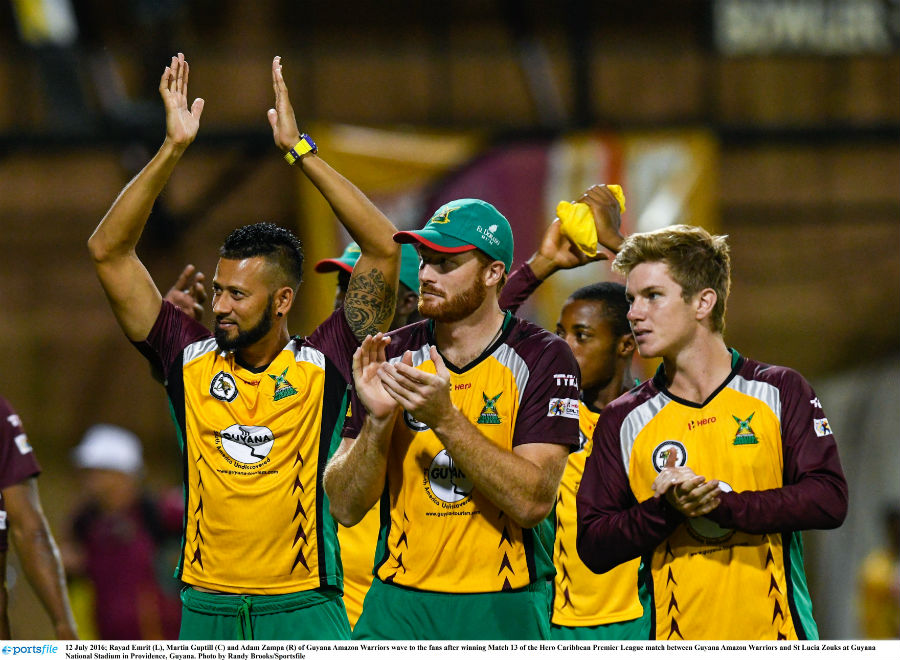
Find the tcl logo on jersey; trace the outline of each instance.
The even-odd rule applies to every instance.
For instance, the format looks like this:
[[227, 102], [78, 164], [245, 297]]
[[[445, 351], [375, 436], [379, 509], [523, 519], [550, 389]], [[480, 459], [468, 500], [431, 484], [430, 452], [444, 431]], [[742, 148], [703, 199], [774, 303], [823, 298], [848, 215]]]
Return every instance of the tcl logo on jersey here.
[[578, 387], [578, 384], [576, 376], [569, 374], [554, 374], [553, 377], [557, 386], [565, 386]]
[[257, 463], [265, 458], [271, 450], [274, 444], [274, 433], [265, 426], [247, 426], [235, 424], [220, 432], [216, 433], [216, 437], [220, 440], [222, 448], [228, 456], [236, 461], [247, 464]]
[[687, 425], [689, 430], [691, 430], [714, 423], [718, 420], [714, 415], [713, 417], [705, 418], [697, 420], [693, 420], [689, 421]]

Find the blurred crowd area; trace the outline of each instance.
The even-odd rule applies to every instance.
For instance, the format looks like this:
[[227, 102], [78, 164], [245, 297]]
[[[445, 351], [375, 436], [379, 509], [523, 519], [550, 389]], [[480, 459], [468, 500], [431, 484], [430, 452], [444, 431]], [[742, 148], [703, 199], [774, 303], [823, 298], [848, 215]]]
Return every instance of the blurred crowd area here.
[[[454, 195], [490, 198], [508, 215], [516, 231], [516, 262], [530, 256], [559, 199], [572, 199], [592, 183], [622, 183], [630, 200], [625, 229], [632, 231], [672, 222], [693, 222], [730, 236], [735, 270], [726, 340], [748, 356], [797, 368], [814, 383], [835, 430], [851, 489], [851, 516], [838, 532], [807, 535], [811, 587], [823, 637], [863, 637], [856, 577], [871, 549], [886, 544], [882, 512], [900, 499], [900, 460], [893, 444], [900, 392], [900, 75], [897, 1], [624, 2], [459, 0], [384, 3], [209, 0], [13, 0], [0, 4], [0, 244], [0, 390], [19, 411], [45, 472], [39, 483], [50, 522], [61, 535], [82, 482], [67, 454], [98, 421], [122, 425], [143, 439], [146, 484], [161, 492], [179, 484], [177, 447], [163, 392], [115, 324], [92, 270], [84, 243], [111, 202], [163, 139], [163, 113], [155, 90], [170, 55], [182, 50], [191, 62], [190, 94], [207, 100], [199, 136], [155, 210], [140, 246], [141, 255], [163, 292], [189, 261], [211, 276], [220, 240], [236, 225], [269, 219], [293, 227], [305, 242], [308, 262], [339, 254], [346, 239], [273, 146], [264, 111], [272, 105], [271, 58], [280, 54], [298, 117], [330, 161], [374, 199], [401, 228], [420, 225], [432, 208]], [[330, 309], [334, 280], [308, 270], [290, 329], [308, 334]], [[598, 264], [542, 292], [525, 314], [551, 328], [561, 299], [587, 280], [611, 278], [608, 268]], [[45, 638], [45, 620], [21, 580], [11, 587], [13, 627], [21, 637]]]

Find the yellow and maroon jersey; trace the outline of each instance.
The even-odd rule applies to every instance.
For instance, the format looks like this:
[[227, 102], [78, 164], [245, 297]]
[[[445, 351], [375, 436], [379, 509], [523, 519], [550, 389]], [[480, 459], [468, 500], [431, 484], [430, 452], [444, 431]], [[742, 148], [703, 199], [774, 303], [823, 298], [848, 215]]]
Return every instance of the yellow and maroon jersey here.
[[570, 627], [589, 627], [633, 620], [642, 616], [643, 609], [638, 592], [638, 572], [641, 560], [636, 558], [618, 566], [603, 574], [597, 574], [586, 567], [577, 554], [576, 547], [577, 524], [576, 495], [584, 471], [585, 463], [592, 450], [594, 430], [600, 413], [592, 411], [582, 400], [579, 412], [580, 449], [570, 455], [560, 486], [555, 510], [556, 524], [556, 539], [554, 549], [555, 579], [552, 624]]
[[[834, 438], [815, 392], [797, 372], [743, 358], [733, 351], [733, 370], [724, 383], [702, 405], [683, 400], [668, 392], [662, 367], [655, 377], [610, 404], [601, 416], [578, 496], [578, 553], [592, 570], [605, 570], [625, 560], [643, 555], [641, 583], [650, 592], [654, 608], [650, 634], [659, 639], [812, 639], [817, 637], [804, 571], [800, 530], [840, 526], [846, 513], [847, 492]], [[662, 498], [654, 499], [651, 485], [674, 451], [677, 465], [690, 467], [696, 474], [718, 480], [723, 491], [718, 508], [704, 517], [686, 519]]]
[[[37, 476], [40, 472], [40, 468], [35, 457], [20, 419], [6, 399], [0, 396], [0, 491], [9, 487], [23, 482], [28, 478]], [[7, 513], [4, 500], [0, 492], [0, 552], [5, 552], [8, 548], [8, 534]]]
[[255, 594], [285, 594], [327, 586], [341, 587], [341, 572], [335, 522], [330, 516], [321, 480], [324, 467], [334, 448], [332, 441], [336, 424], [343, 419], [352, 355], [357, 343], [339, 308], [308, 339], [293, 338], [264, 370], [250, 370], [239, 364], [231, 351], [222, 351], [206, 329], [166, 302], [149, 336], [138, 348], [161, 368], [182, 448], [186, 506], [183, 548], [176, 576], [188, 584], [224, 592]]
[[[387, 484], [381, 500], [382, 527], [375, 559], [375, 574], [385, 582], [421, 590], [446, 593], [479, 593], [521, 588], [554, 574], [551, 555], [553, 539], [552, 522], [549, 518], [530, 530], [521, 528], [474, 487], [430, 428], [402, 410], [394, 428], [387, 468]], [[508, 314], [500, 337], [477, 359], [461, 369], [448, 364], [451, 375], [451, 401], [493, 443], [507, 451], [526, 443], [551, 443], [578, 447], [578, 367], [565, 341], [530, 323]], [[432, 321], [425, 321], [394, 331], [386, 352], [389, 360], [397, 362], [408, 349], [413, 355], [413, 366], [435, 374], [429, 348], [435, 345]], [[361, 429], [366, 410], [353, 398], [352, 413], [344, 429], [344, 437], [355, 438]]]

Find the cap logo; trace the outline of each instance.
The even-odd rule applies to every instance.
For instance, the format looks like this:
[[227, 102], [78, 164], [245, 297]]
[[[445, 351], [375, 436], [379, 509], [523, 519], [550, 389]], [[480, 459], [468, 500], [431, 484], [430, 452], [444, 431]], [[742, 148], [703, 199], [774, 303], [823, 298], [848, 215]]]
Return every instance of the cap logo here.
[[451, 207], [445, 209], [440, 213], [431, 218], [430, 223], [433, 224], [447, 224], [450, 220], [449, 216], [451, 212], [459, 209], [461, 207]]
[[498, 229], [498, 225], [494, 224], [490, 226], [489, 225], [488, 230], [492, 233], [496, 233], [497, 229]]

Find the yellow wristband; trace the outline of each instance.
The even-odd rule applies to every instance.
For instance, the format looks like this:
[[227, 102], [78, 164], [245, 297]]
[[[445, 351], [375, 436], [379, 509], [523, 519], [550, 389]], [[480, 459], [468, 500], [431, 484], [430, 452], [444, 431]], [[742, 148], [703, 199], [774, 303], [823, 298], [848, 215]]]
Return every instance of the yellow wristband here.
[[285, 160], [292, 165], [303, 156], [309, 153], [317, 154], [317, 145], [309, 135], [305, 133], [300, 136], [300, 141], [284, 155]]

